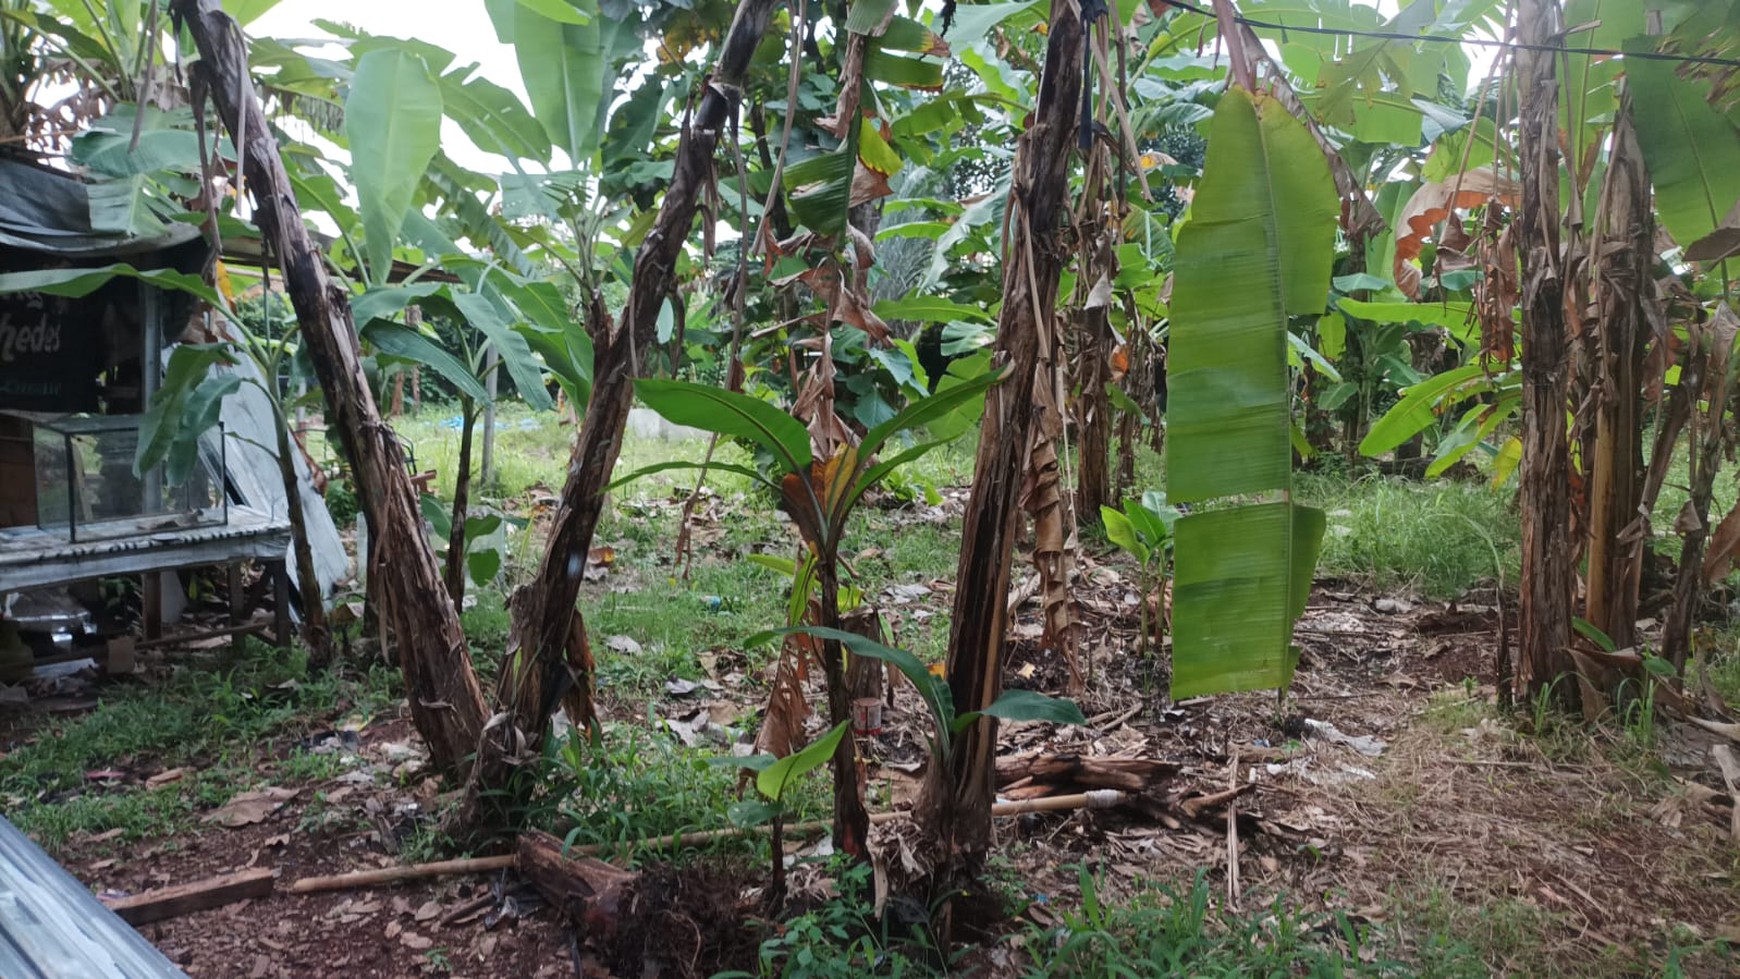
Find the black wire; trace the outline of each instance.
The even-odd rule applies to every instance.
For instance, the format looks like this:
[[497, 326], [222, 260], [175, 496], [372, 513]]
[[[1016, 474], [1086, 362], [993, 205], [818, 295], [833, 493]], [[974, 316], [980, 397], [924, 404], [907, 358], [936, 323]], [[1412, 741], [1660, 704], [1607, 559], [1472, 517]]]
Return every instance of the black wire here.
[[[1701, 55], [1682, 55], [1648, 51], [1629, 51], [1549, 45], [1479, 38], [1468, 38], [1442, 35], [1345, 29], [1272, 23], [1236, 15], [1235, 22], [1250, 27], [1311, 34], [1391, 40], [1462, 44], [1500, 48], [1598, 56], [1623, 57], [1628, 59], [1732, 67], [1740, 67], [1740, 59]], [[1182, 10], [1214, 18], [1212, 11], [1186, 0], [1159, 0], [1164, 4]]]

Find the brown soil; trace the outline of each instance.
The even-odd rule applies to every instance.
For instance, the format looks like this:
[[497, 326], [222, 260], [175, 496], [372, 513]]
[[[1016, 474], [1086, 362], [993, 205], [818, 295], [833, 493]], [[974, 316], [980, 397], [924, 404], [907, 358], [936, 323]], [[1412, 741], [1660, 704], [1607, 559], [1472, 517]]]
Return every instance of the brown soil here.
[[[1397, 955], [1428, 956], [1419, 927], [1440, 903], [1460, 910], [1453, 927], [1491, 930], [1487, 966], [1495, 971], [1578, 974], [1635, 972], [1677, 932], [1681, 942], [1740, 936], [1740, 897], [1725, 792], [1707, 760], [1712, 737], [1696, 727], [1666, 725], [1656, 762], [1613, 729], [1595, 733], [1567, 724], [1529, 736], [1482, 705], [1490, 702], [1498, 612], [1489, 604], [1441, 605], [1373, 595], [1334, 582], [1318, 588], [1296, 632], [1302, 663], [1283, 708], [1271, 692], [1167, 703], [1164, 683], [1134, 651], [1137, 601], [1125, 568], [1088, 563], [1080, 590], [1084, 649], [1094, 650], [1090, 685], [1078, 701], [1097, 727], [1061, 729], [1033, 722], [1003, 725], [1004, 749], [1161, 757], [1183, 765], [1165, 793], [1256, 783], [1240, 801], [1239, 891], [1227, 895], [1228, 840], [1224, 831], [1188, 824], [1171, 830], [1126, 810], [1033, 816], [999, 821], [1001, 859], [1014, 867], [1029, 906], [1008, 930], [1049, 923], [1079, 896], [1076, 864], [1086, 864], [1101, 877], [1104, 901], [1205, 870], [1215, 893], [1249, 912], [1281, 895], [1302, 912], [1396, 926]], [[283, 889], [293, 879], [391, 864], [406, 824], [437, 807], [436, 785], [396, 758], [416, 738], [404, 719], [367, 726], [353, 750], [370, 764], [394, 766], [400, 777], [381, 785], [313, 784], [262, 823], [229, 830], [213, 826], [109, 855], [96, 841], [74, 841], [63, 858], [73, 872], [97, 889], [132, 892], [254, 866], [272, 866], [281, 880], [276, 896], [145, 927], [147, 935], [194, 976], [419, 976], [447, 969], [459, 976], [706, 975], [723, 968], [752, 969], [765, 922], [758, 922], [760, 871], [700, 863], [645, 871], [610, 929], [582, 921], [578, 930], [554, 910], [524, 900], [527, 916], [486, 928], [481, 917], [443, 925], [447, 913], [498, 887], [515, 896], [512, 878], [454, 878], [379, 889], [294, 896]], [[902, 802], [912, 795], [925, 722], [910, 686], [901, 685], [896, 708], [885, 712], [872, 797]], [[1068, 669], [1037, 637], [1037, 608], [1029, 602], [1014, 625], [1009, 684], [1057, 691]], [[1322, 736], [1309, 722], [1325, 722], [1349, 738], [1382, 741], [1375, 756]], [[971, 957], [986, 975], [1008, 974], [1014, 960], [1002, 953]], [[754, 684], [716, 695], [747, 707]], [[925, 600], [935, 609], [949, 600], [946, 584]], [[646, 714], [632, 704], [615, 711], [625, 720]]]

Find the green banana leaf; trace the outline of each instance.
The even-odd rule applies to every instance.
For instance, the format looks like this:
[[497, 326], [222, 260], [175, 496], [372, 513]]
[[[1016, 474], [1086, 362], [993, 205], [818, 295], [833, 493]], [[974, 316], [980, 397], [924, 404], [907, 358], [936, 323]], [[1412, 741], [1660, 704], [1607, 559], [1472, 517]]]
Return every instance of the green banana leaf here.
[[1291, 649], [1292, 624], [1304, 608], [1325, 525], [1324, 514], [1318, 509], [1279, 502], [1249, 505], [1184, 515], [1176, 524], [1172, 633], [1173, 672], [1170, 693], [1177, 699], [1223, 692], [1284, 687], [1290, 682], [1297, 655]]
[[549, 160], [552, 147], [550, 139], [542, 126], [512, 92], [481, 76], [471, 77], [479, 65], [473, 64], [441, 75], [440, 82], [445, 113], [455, 121], [476, 146], [487, 152], [499, 152], [508, 157], [545, 163]]
[[345, 130], [352, 154], [351, 178], [356, 188], [365, 232], [364, 246], [371, 276], [383, 282], [391, 262], [393, 248], [420, 181], [439, 147], [443, 107], [442, 92], [423, 60], [403, 50], [382, 48], [360, 57], [345, 106]]
[[1214, 116], [1204, 176], [1189, 219], [1178, 235], [1168, 368], [1169, 386], [1168, 490], [1173, 502], [1188, 502], [1284, 488], [1290, 482], [1290, 386], [1287, 365], [1287, 316], [1322, 313], [1327, 301], [1338, 201], [1326, 161], [1306, 129], [1277, 103], [1234, 88], [1223, 96]]
[[[1641, 148], [1655, 188], [1658, 218], [1676, 241], [1686, 246], [1711, 233], [1740, 199], [1740, 135], [1724, 116], [1706, 101], [1707, 87], [1679, 76], [1671, 62], [1626, 59], [1628, 81], [1637, 111], [1633, 114]], [[1639, 38], [1635, 43], [1647, 45], [1649, 38]]]
[[[1277, 103], [1234, 87], [1223, 96], [1215, 112], [1204, 177], [1177, 245], [1169, 359], [1168, 498], [1177, 503], [1289, 490], [1291, 482], [1292, 433], [1288, 316], [1322, 314], [1327, 301], [1338, 201], [1325, 159], [1304, 126]], [[1190, 513], [1174, 524], [1173, 697], [1288, 685], [1297, 658], [1291, 648], [1292, 623], [1303, 610], [1324, 528], [1323, 514], [1284, 500]]]
[[722, 435], [745, 438], [769, 450], [778, 458], [783, 473], [806, 474], [812, 461], [809, 433], [802, 424], [772, 404], [744, 395], [705, 385], [671, 380], [643, 379], [635, 382], [636, 395], [649, 407], [673, 423], [691, 426]]
[[541, 367], [523, 335], [514, 329], [503, 309], [487, 297], [473, 293], [455, 293], [452, 297], [454, 304], [466, 318], [469, 324], [483, 333], [494, 347], [521, 396], [533, 411], [551, 410], [555, 403], [544, 386]]

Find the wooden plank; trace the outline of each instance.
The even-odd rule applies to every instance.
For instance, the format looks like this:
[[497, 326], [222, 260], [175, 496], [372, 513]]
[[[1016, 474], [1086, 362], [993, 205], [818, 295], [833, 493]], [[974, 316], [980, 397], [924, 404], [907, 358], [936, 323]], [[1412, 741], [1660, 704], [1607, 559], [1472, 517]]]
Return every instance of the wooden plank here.
[[100, 541], [70, 544], [41, 533], [0, 532], [0, 593], [105, 577], [119, 577], [245, 560], [278, 561], [286, 557], [292, 533], [288, 523], [247, 508], [231, 507], [231, 524], [225, 527], [202, 528], [177, 535], [175, 540]]
[[179, 645], [204, 640], [229, 636], [258, 635], [263, 636], [272, 635], [275, 640], [276, 636], [272, 631], [274, 624], [273, 619], [263, 616], [256, 616], [239, 625], [215, 629], [173, 633], [154, 639], [137, 641], [135, 649], [148, 649]]
[[273, 891], [273, 873], [270, 869], [260, 868], [155, 890], [124, 898], [104, 899], [104, 903], [122, 919], [135, 926], [198, 911], [219, 907], [245, 899], [269, 897]]

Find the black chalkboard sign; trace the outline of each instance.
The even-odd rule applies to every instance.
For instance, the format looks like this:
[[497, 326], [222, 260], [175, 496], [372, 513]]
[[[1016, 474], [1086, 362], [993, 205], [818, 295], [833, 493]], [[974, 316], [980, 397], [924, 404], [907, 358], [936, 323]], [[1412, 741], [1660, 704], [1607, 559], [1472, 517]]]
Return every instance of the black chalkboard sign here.
[[99, 407], [99, 377], [105, 366], [105, 345], [101, 327], [105, 314], [111, 312], [113, 294], [102, 290], [84, 299], [70, 299], [31, 293], [0, 295], [0, 409], [63, 412], [97, 411]]

